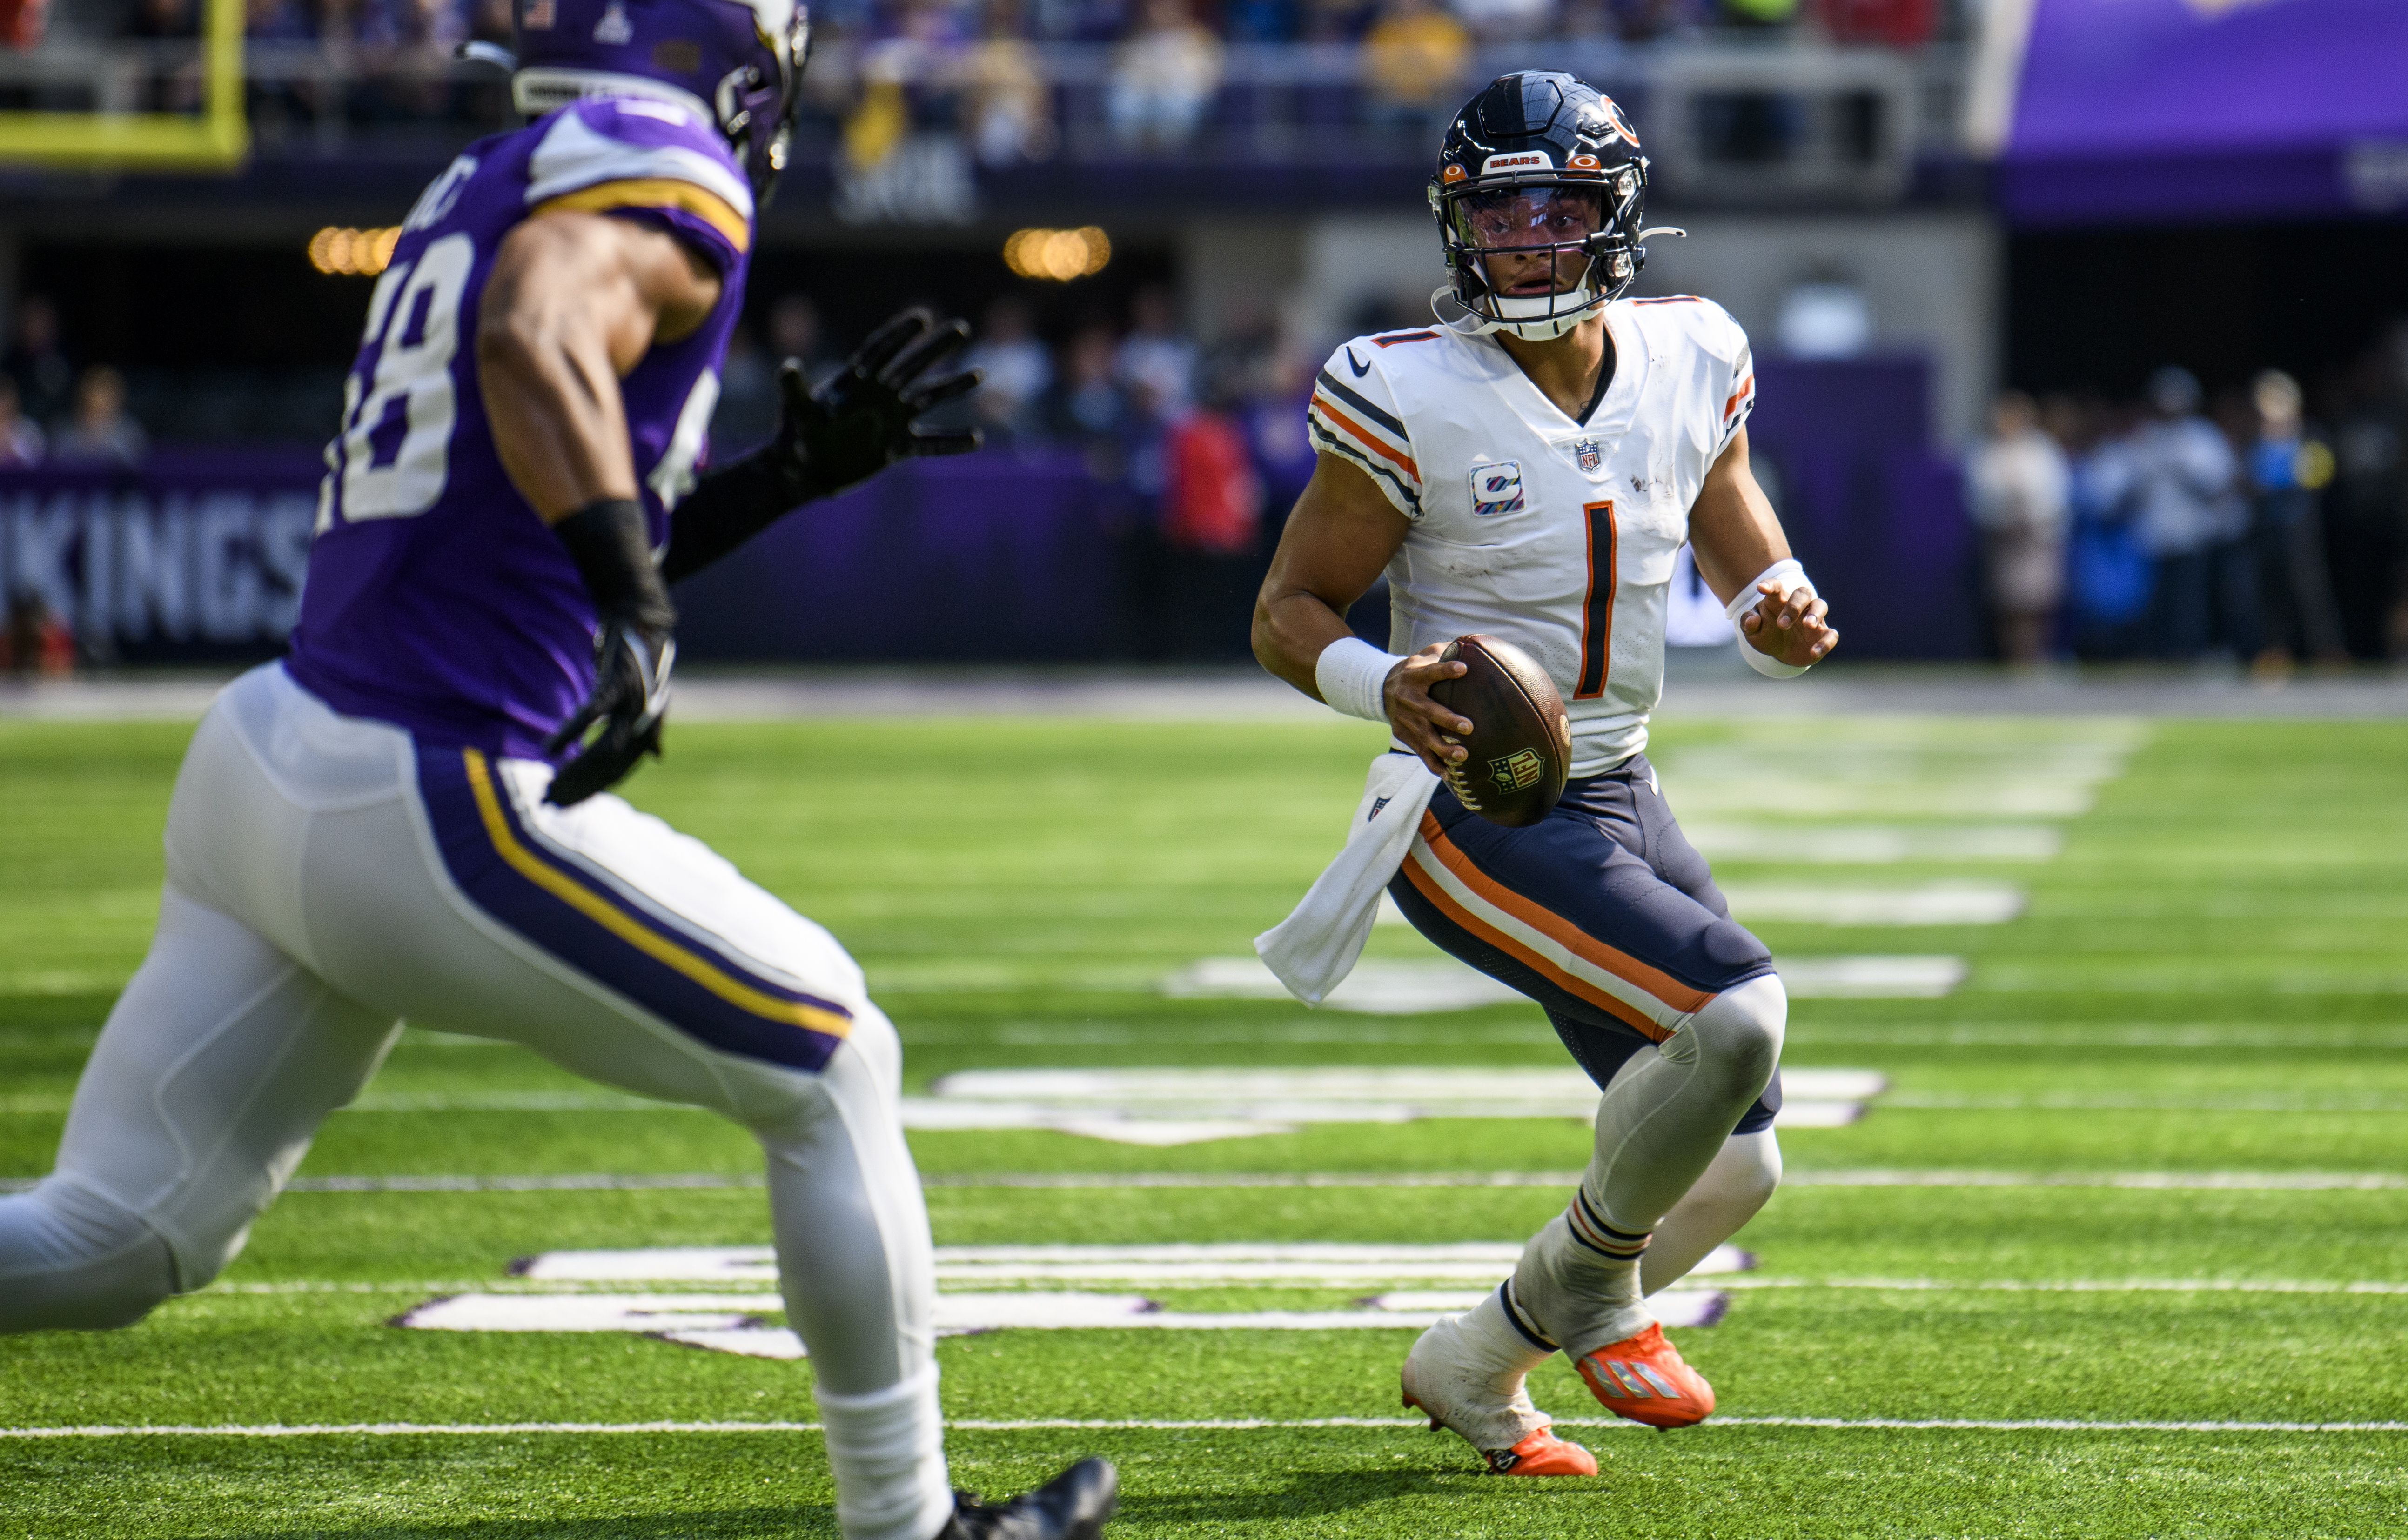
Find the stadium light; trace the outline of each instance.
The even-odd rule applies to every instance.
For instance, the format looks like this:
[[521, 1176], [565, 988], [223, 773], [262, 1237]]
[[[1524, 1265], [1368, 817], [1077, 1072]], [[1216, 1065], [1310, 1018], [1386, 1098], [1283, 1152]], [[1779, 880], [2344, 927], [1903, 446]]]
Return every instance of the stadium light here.
[[376, 277], [387, 267], [401, 233], [400, 227], [360, 229], [346, 227], [324, 227], [312, 235], [307, 249], [308, 260], [319, 273]]
[[1111, 242], [1100, 227], [1089, 226], [1074, 230], [1022, 229], [1012, 234], [1004, 243], [1003, 255], [1008, 267], [1018, 277], [1066, 282], [1100, 272], [1111, 260]]

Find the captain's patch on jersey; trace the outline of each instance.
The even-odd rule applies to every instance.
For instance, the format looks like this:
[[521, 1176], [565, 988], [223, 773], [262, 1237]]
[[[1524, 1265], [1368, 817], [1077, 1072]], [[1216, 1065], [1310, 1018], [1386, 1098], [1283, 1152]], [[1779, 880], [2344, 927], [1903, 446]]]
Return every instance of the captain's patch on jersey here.
[[1521, 511], [1525, 506], [1521, 467], [1518, 462], [1507, 461], [1475, 466], [1470, 473], [1472, 510], [1476, 517], [1491, 517]]

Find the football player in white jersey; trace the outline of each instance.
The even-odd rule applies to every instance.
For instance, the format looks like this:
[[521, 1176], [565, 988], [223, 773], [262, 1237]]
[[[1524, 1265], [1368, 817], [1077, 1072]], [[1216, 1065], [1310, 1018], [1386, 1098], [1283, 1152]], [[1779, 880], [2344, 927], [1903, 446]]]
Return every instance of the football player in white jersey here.
[[[1738, 924], [1663, 801], [1642, 750], [1662, 682], [1669, 578], [1684, 540], [1760, 673], [1793, 675], [1827, 656], [1839, 639], [1749, 469], [1745, 423], [1756, 392], [1746, 336], [1721, 307], [1699, 298], [1621, 299], [1641, 267], [1646, 163], [1614, 103], [1569, 74], [1502, 76], [1471, 100], [1448, 132], [1429, 193], [1452, 280], [1433, 297], [1439, 326], [1360, 337], [1338, 349], [1318, 378], [1310, 411], [1318, 465], [1287, 526], [1254, 616], [1254, 651], [1270, 671], [1341, 711], [1389, 723], [1396, 745], [1442, 777], [1472, 724], [1430, 699], [1428, 686], [1464, 671], [1439, 653], [1457, 635], [1480, 631], [1518, 645], [1549, 672], [1568, 706], [1572, 736], [1569, 787], [1547, 819], [1519, 830], [1488, 822], [1407, 765], [1430, 800], [1386, 890], [1420, 931], [1455, 955], [1539, 1000], [1574, 1056], [1602, 1090], [1594, 1157], [1566, 1213], [1530, 1241], [1512, 1276], [1476, 1310], [1440, 1321], [1419, 1340], [1401, 1371], [1405, 1400], [1467, 1438], [1499, 1474], [1593, 1474], [1589, 1451], [1556, 1438], [1523, 1387], [1526, 1372], [1563, 1350], [1608, 1410], [1659, 1428], [1697, 1423], [1713, 1410], [1713, 1390], [1665, 1338], [1643, 1300], [1688, 1270], [1759, 1209], [1780, 1177], [1772, 1123], [1786, 999], [1764, 946]], [[1390, 651], [1354, 638], [1342, 617], [1384, 569], [1393, 599]]]

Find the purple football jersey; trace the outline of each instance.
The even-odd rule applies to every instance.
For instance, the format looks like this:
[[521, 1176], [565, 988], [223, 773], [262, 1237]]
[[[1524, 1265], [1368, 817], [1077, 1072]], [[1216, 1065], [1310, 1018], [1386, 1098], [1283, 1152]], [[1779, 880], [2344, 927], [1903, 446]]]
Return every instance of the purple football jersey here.
[[637, 475], [656, 550], [666, 541], [669, 510], [692, 485], [718, 391], [717, 370], [740, 308], [754, 205], [750, 188], [719, 134], [675, 103], [619, 97], [575, 104], [520, 130], [472, 144], [417, 201], [371, 301], [362, 345], [345, 387], [343, 430], [329, 447], [301, 613], [286, 665], [300, 682], [340, 712], [394, 722], [432, 745], [476, 747], [491, 754], [531, 757], [593, 686], [595, 611], [567, 551], [506, 476], [481, 403], [474, 346], [482, 290], [502, 239], [531, 213], [564, 208], [617, 214], [673, 231], [709, 257], [724, 278], [720, 303], [692, 336], [651, 349], [621, 384]]

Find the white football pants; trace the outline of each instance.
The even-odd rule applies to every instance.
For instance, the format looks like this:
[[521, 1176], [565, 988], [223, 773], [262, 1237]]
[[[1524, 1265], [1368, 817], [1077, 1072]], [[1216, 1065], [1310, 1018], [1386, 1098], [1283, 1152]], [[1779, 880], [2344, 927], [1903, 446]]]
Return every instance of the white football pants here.
[[549, 766], [423, 748], [393, 726], [337, 715], [271, 663], [229, 686], [200, 723], [179, 776], [167, 825], [167, 882], [153, 948], [111, 1012], [75, 1094], [54, 1173], [31, 1192], [0, 1199], [0, 1332], [121, 1325], [217, 1276], [302, 1158], [321, 1119], [359, 1093], [408, 1020], [428, 1027], [518, 1041], [578, 1074], [634, 1093], [715, 1109], [752, 1130], [765, 1149], [781, 1279], [791, 1322], [809, 1348], [847, 1540], [929, 1540], [951, 1517], [932, 1351], [933, 1257], [923, 1197], [899, 1120], [900, 1043], [842, 947], [701, 844], [607, 793], [567, 810], [542, 804]]

